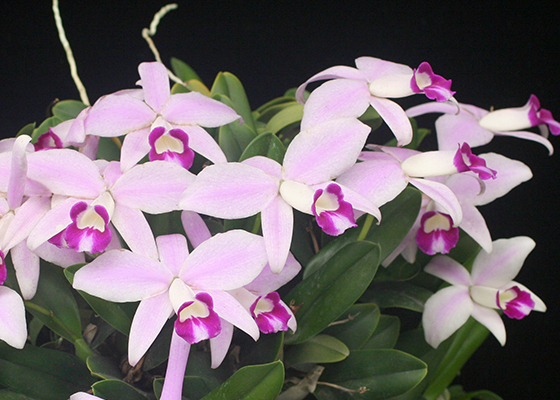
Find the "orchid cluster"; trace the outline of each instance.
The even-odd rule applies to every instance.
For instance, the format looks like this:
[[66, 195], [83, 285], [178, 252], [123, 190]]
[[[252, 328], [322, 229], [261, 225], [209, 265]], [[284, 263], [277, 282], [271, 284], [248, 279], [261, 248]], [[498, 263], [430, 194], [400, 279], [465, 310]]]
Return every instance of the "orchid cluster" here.
[[[228, 73], [220, 73], [210, 90], [187, 65], [174, 58], [173, 69], [183, 82], [170, 87], [168, 69], [160, 62], [140, 63], [138, 87], [100, 97], [91, 107], [75, 101], [62, 101], [53, 108], [53, 116], [39, 126], [28, 125], [15, 138], [0, 141], [0, 339], [27, 355], [48, 331], [73, 345], [93, 376], [71, 378], [64, 395], [74, 399], [105, 398], [153, 398], [146, 381], [162, 400], [231, 398], [296, 399], [364, 398], [437, 399], [455, 378], [441, 361], [458, 351], [473, 352], [490, 331], [503, 346], [507, 340], [502, 315], [517, 319], [546, 309], [544, 302], [515, 278], [535, 243], [527, 237], [493, 240], [478, 206], [488, 204], [532, 177], [529, 166], [496, 153], [476, 154], [475, 148], [490, 142], [495, 134], [536, 141], [554, 152], [546, 134], [560, 135], [560, 125], [533, 95], [524, 107], [489, 111], [457, 102], [450, 81], [434, 73], [427, 61], [415, 68], [371, 57], [359, 57], [355, 67], [334, 66], [313, 76], [297, 88], [251, 112], [240, 80]], [[438, 149], [421, 151], [420, 143], [427, 132], [410, 120], [425, 113], [441, 113], [435, 124]], [[418, 330], [402, 332], [393, 308], [408, 308], [423, 314]], [[124, 378], [115, 371], [112, 352], [121, 351], [125, 342], [128, 372]], [[0, 385], [33, 398], [42, 398], [29, 388], [0, 377]], [[429, 101], [404, 111], [395, 99], [416, 95]], [[395, 138], [384, 143], [382, 123]], [[0, 360], [17, 350], [1, 347]], [[316, 81], [325, 81], [310, 92], [306, 89]], [[63, 349], [56, 339], [49, 347]], [[539, 134], [524, 130], [539, 126]], [[404, 343], [417, 343], [415, 352]]]

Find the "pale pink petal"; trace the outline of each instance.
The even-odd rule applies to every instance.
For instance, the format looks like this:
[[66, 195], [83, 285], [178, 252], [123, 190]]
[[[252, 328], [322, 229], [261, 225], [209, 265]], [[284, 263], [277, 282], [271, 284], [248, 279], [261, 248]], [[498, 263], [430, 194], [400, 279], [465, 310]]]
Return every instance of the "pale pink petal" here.
[[411, 107], [405, 111], [407, 116], [411, 118], [430, 113], [440, 113], [457, 114], [458, 110], [457, 106], [453, 104], [447, 103], [434, 102], [430, 102]]
[[138, 70], [141, 79], [138, 83], [143, 89], [144, 100], [156, 113], [160, 113], [163, 108], [166, 104], [170, 96], [170, 85], [166, 67], [162, 63], [156, 62], [144, 62], [139, 65]]
[[474, 306], [469, 294], [468, 287], [464, 286], [452, 286], [443, 289], [437, 292], [427, 300], [424, 309], [422, 319], [422, 324], [424, 328], [426, 341], [433, 347], [437, 348], [439, 344], [448, 338], [466, 322], [471, 314]]
[[27, 153], [27, 146], [31, 140], [31, 137], [27, 135], [20, 135], [15, 142], [12, 151], [11, 168], [8, 188], [7, 199], [11, 209], [15, 209], [21, 205], [24, 192], [27, 169], [27, 161], [26, 157]]
[[27, 248], [27, 244], [25, 242], [21, 242], [11, 249], [11, 255], [12, 261], [16, 274], [17, 281], [23, 298], [29, 300], [33, 298], [36, 292], [40, 270], [40, 261], [38, 256]]
[[149, 126], [127, 134], [122, 145], [120, 158], [122, 171], [126, 171], [138, 163], [141, 159], [147, 155], [150, 149], [148, 138], [151, 128]]
[[279, 179], [283, 178], [282, 177], [282, 166], [276, 161], [266, 157], [262, 156], [256, 156], [249, 158], [242, 161], [243, 164], [250, 165], [254, 167], [258, 168], [262, 170], [268, 174]]
[[80, 199], [68, 198], [56, 205], [41, 218], [30, 233], [27, 240], [27, 245], [32, 251], [65, 229], [72, 221], [70, 215], [70, 210]]
[[229, 349], [232, 339], [234, 330], [232, 324], [222, 318], [221, 323], [221, 331], [219, 335], [209, 340], [210, 344], [211, 354], [211, 367], [215, 368], [219, 367], [222, 362], [225, 358]]
[[2, 248], [5, 252], [25, 239], [32, 231], [41, 218], [50, 210], [50, 198], [46, 197], [31, 197], [21, 207], [17, 208], [14, 218], [6, 230], [2, 245]]
[[71, 395], [69, 400], [105, 400], [101, 398], [84, 392], [78, 392], [72, 395]]
[[155, 260], [159, 258], [153, 234], [144, 214], [140, 210], [131, 208], [116, 203], [116, 205], [112, 218], [112, 223], [118, 231], [131, 250], [136, 253], [144, 255]]
[[194, 175], [177, 164], [164, 161], [154, 161], [148, 163], [137, 165], [123, 174], [111, 188], [111, 193], [116, 202], [131, 208], [136, 208], [148, 213], [157, 214], [177, 210], [180, 196], [195, 179]]
[[191, 345], [178, 335], [176, 331], [173, 330], [167, 366], [164, 383], [162, 389], [160, 400], [174, 400], [182, 398], [183, 385], [186, 367], [190, 351]]
[[496, 338], [503, 347], [506, 341], [506, 332], [504, 324], [499, 314], [495, 310], [484, 307], [477, 304], [473, 303], [472, 315], [474, 319], [475, 319], [483, 325], [490, 330], [490, 331]]
[[398, 146], [405, 146], [411, 142], [413, 135], [412, 126], [407, 116], [402, 108], [396, 103], [391, 100], [382, 98], [372, 97], [370, 101], [372, 106], [378, 113], [389, 127], [397, 140]]
[[278, 196], [279, 180], [259, 169], [251, 166], [239, 163], [229, 163], [212, 165], [202, 170], [198, 175], [194, 183], [190, 185], [183, 195], [179, 205], [182, 209], [222, 218], [233, 219], [244, 218], [255, 214], [259, 212]]
[[535, 242], [531, 238], [524, 236], [521, 236], [508, 239], [500, 239], [493, 242], [493, 249], [491, 253], [486, 253], [482, 249], [474, 261], [471, 274], [473, 284], [478, 285], [499, 288], [512, 281], [519, 272], [526, 258], [535, 246]]
[[189, 254], [187, 244], [185, 237], [179, 234], [168, 235], [158, 236], [156, 239], [160, 262], [167, 266], [174, 275], [178, 276], [180, 271], [184, 264]]
[[155, 111], [145, 103], [134, 96], [131, 96], [128, 91], [122, 91], [102, 97], [90, 108], [87, 116], [84, 122], [85, 134], [104, 137], [113, 137], [122, 136], [127, 134], [150, 126], [157, 116]]
[[450, 114], [446, 114], [438, 118], [435, 123], [438, 142], [438, 148], [441, 150], [452, 150], [456, 151], [458, 145], [466, 142], [469, 146], [474, 147], [485, 145], [491, 141], [494, 135], [486, 129], [480, 126], [479, 122], [470, 114], [463, 111], [459, 115]]
[[458, 200], [454, 193], [445, 185], [441, 183], [425, 179], [410, 178], [409, 182], [433, 200], [446, 211], [446, 213], [450, 215], [453, 220], [455, 226], [458, 226], [461, 222], [463, 218], [462, 209]]
[[290, 252], [289, 254], [286, 263], [280, 273], [277, 274], [273, 273], [269, 265], [265, 266], [261, 273], [250, 283], [244, 286], [244, 288], [257, 294], [266, 294], [270, 292], [275, 291], [289, 282], [301, 271], [301, 265]]
[[359, 211], [367, 213], [375, 217], [380, 222], [382, 218], [381, 213], [377, 205], [368, 198], [357, 191], [355, 191], [343, 185], [339, 185], [342, 189], [343, 194], [346, 201], [351, 204], [354, 211]]
[[232, 296], [226, 292], [219, 290], [208, 290], [208, 292], [212, 297], [214, 301], [214, 311], [222, 318], [245, 332], [255, 340], [257, 340], [260, 334], [258, 327], [248, 311]]
[[532, 132], [520, 131], [496, 131], [494, 135], [503, 136], [508, 136], [533, 141], [541, 144], [547, 148], [549, 152], [549, 155], [552, 155], [554, 150], [552, 145], [548, 139], [541, 135]]
[[[85, 257], [84, 253], [78, 253], [72, 249], [66, 248], [60, 248], [48, 242], [45, 242], [34, 250], [35, 254], [37, 254], [41, 259], [59, 266], [63, 268], [67, 268], [69, 266], [82, 263], [85, 263]], [[123, 246], [119, 246], [120, 249]]]
[[181, 125], [175, 124], [172, 126], [183, 130], [188, 135], [190, 148], [196, 152], [214, 163], [225, 163], [227, 160], [221, 148], [211, 135], [204, 129], [196, 125]]
[[189, 93], [180, 93], [172, 95], [161, 114], [168, 122], [174, 125], [198, 125], [206, 127], [218, 127], [232, 122], [241, 118], [233, 109], [223, 103], [208, 97], [198, 92], [191, 92]]
[[174, 277], [170, 270], [162, 264], [150, 258], [125, 250], [112, 250], [103, 254], [76, 272], [73, 285], [75, 289], [84, 291], [92, 295], [114, 302], [130, 302], [137, 301], [166, 292]]
[[462, 209], [463, 213], [463, 219], [459, 227], [464, 231], [482, 247], [487, 252], [492, 252], [492, 240], [486, 223], [483, 217], [476, 207], [472, 206], [473, 205], [463, 203]]
[[190, 254], [180, 275], [184, 282], [189, 285], [204, 290], [231, 290], [244, 286], [253, 280], [262, 270], [268, 261], [262, 237], [240, 230], [234, 230], [216, 235], [202, 243]]
[[174, 313], [173, 308], [169, 299], [169, 293], [166, 291], [153, 297], [147, 298], [141, 301], [136, 311], [131, 325], [128, 348], [129, 352], [128, 357], [130, 365], [135, 366], [143, 356], [159, 334], [165, 323]]
[[181, 214], [181, 219], [183, 227], [191, 245], [195, 248], [199, 246], [203, 242], [211, 238], [211, 234], [207, 226], [199, 214], [191, 211], [183, 211]]
[[313, 126], [299, 133], [289, 145], [283, 161], [284, 173], [284, 179], [298, 181], [310, 185], [317, 184], [332, 180], [350, 168], [356, 161], [362, 150], [371, 128], [354, 118], [341, 118], [327, 121]]
[[413, 69], [406, 65], [392, 62], [377, 58], [364, 56], [365, 57], [360, 57], [355, 60], [355, 64], [361, 72], [365, 74], [367, 80], [370, 82], [384, 75], [403, 74], [412, 74]]
[[314, 75], [310, 78], [304, 83], [298, 87], [296, 94], [296, 98], [298, 102], [302, 104], [305, 102], [304, 97], [304, 93], [306, 88], [308, 84], [315, 81], [340, 78], [351, 79], [361, 81], [366, 81], [366, 75], [361, 71], [355, 68], [347, 66], [333, 66], [322, 71]]
[[279, 273], [283, 268], [286, 263], [292, 239], [293, 225], [293, 208], [285, 202], [281, 196], [277, 196], [261, 211], [261, 222], [265, 246], [270, 267], [273, 273]]
[[366, 82], [357, 80], [345, 79], [336, 79], [323, 84], [312, 92], [305, 104], [303, 118], [301, 122], [301, 130], [307, 129], [318, 123], [331, 119], [340, 118], [357, 118], [365, 112], [369, 105], [371, 96]]
[[469, 273], [465, 267], [453, 259], [447, 256], [438, 255], [434, 257], [424, 269], [424, 271], [454, 285], [471, 286], [471, 281]]
[[5, 286], [0, 286], [0, 340], [3, 340], [11, 346], [18, 349], [22, 349], [24, 346], [27, 339], [27, 329], [24, 304], [22, 298], [13, 290]]

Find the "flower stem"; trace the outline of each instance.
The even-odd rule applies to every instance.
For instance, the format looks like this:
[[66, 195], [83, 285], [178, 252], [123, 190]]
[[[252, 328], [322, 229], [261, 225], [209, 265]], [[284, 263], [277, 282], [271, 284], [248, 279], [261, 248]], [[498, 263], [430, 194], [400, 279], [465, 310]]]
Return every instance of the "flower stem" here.
[[363, 241], [366, 237], [373, 223], [374, 219], [374, 218], [371, 214], [367, 214], [365, 222], [364, 225], [357, 239], [357, 241]]

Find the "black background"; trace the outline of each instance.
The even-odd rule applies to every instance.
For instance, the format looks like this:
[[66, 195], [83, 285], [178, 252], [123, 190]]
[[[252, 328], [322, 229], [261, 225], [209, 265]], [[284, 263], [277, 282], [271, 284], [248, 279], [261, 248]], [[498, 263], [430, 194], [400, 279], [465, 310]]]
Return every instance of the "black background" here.
[[[536, 2], [499, 1], [485, 2], [460, 2], [352, 1], [327, 3], [319, 2], [225, 2], [179, 1], [179, 8], [164, 18], [154, 39], [166, 63], [172, 55], [190, 63], [209, 87], [217, 72], [227, 70], [239, 76], [254, 108], [296, 86], [318, 71], [334, 65], [352, 65], [355, 58], [366, 54], [416, 67], [423, 61], [429, 61], [437, 74], [452, 80], [458, 101], [486, 108], [522, 107], [532, 93], [538, 95], [542, 105], [560, 119], [560, 59], [560, 6]], [[560, 313], [557, 287], [559, 280], [559, 182], [560, 155], [548, 156], [543, 146], [514, 138], [498, 138], [477, 152], [496, 151], [529, 164], [535, 176], [504, 198], [482, 208], [494, 238], [528, 235], [538, 242], [517, 279], [542, 297], [549, 309], [545, 314], [533, 313], [522, 321], [505, 320], [509, 340], [504, 349], [491, 336], [467, 365], [458, 379], [468, 390], [491, 389], [507, 399], [554, 399], [558, 393], [557, 372], [560, 368], [558, 337]], [[49, 104], [55, 99], [79, 98], [70, 75], [64, 52], [58, 40], [49, 0], [11, 2], [11, 6], [2, 6], [0, 42], [0, 132], [3, 138], [12, 136], [28, 122], [43, 120]], [[138, 78], [137, 67], [140, 62], [154, 60], [141, 35], [141, 30], [149, 25], [153, 14], [166, 3], [159, 0], [145, 2], [61, 1], [61, 14], [78, 66], [78, 70], [92, 102], [102, 95], [133, 86]], [[407, 106], [425, 101], [420, 95], [402, 102]], [[560, 139], [552, 138], [553, 144], [560, 148]]]

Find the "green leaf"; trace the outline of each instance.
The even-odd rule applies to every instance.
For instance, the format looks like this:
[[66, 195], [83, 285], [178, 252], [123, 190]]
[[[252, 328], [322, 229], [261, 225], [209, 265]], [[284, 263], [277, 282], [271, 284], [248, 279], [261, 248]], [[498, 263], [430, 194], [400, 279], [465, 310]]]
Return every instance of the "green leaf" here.
[[32, 136], [34, 130], [36, 126], [36, 123], [34, 122], [26, 125], [22, 128], [20, 129], [16, 135], [17, 136], [23, 135], [27, 135]]
[[[218, 385], [212, 381], [204, 377], [198, 376], [185, 376], [183, 383], [182, 398], [192, 400], [199, 400], [201, 399]], [[161, 396], [161, 392], [163, 387], [164, 379], [162, 378], [156, 378], [153, 383], [154, 392], [158, 398]]]
[[103, 380], [92, 385], [93, 394], [106, 400], [146, 400], [150, 398], [130, 385], [120, 380]]
[[44, 133], [48, 132], [48, 128], [54, 127], [61, 123], [62, 121], [61, 119], [55, 116], [53, 116], [46, 119], [36, 128], [34, 130], [32, 134], [32, 140], [34, 144], [40, 136]]
[[59, 267], [46, 263], [41, 262], [41, 278], [38, 284], [37, 292], [31, 301], [26, 301], [25, 303], [27, 310], [57, 334], [74, 343], [82, 338], [80, 317], [78, 307], [69, 284], [63, 275], [63, 270]]
[[111, 138], [101, 137], [99, 140], [98, 152], [97, 153], [97, 158], [109, 161], [120, 161], [120, 149], [115, 142], [114, 140], [119, 138]]
[[53, 107], [52, 110], [53, 115], [58, 118], [62, 121], [64, 121], [76, 118], [81, 111], [87, 107], [84, 103], [76, 100], [65, 100], [57, 102]]
[[[218, 142], [225, 154], [227, 159], [231, 162], [238, 161], [245, 148], [257, 137], [254, 129], [247, 124], [240, 124], [238, 120], [231, 123], [220, 127], [218, 132]], [[229, 98], [218, 94], [217, 97], [225, 104], [233, 106]]]
[[289, 347], [286, 351], [284, 361], [287, 368], [299, 364], [314, 363], [331, 363], [340, 361], [346, 358], [350, 352], [347, 346], [341, 341], [330, 335], [320, 334], [302, 343]]
[[288, 107], [292, 106], [296, 103], [294, 97], [279, 97], [268, 102], [261, 106], [256, 110], [253, 113], [255, 120], [264, 123], [266, 123], [279, 112]]
[[362, 301], [368, 301], [376, 304], [381, 308], [390, 308], [394, 307], [407, 309], [419, 312], [422, 312], [426, 301], [433, 293], [425, 288], [405, 282], [396, 281], [380, 282], [374, 281], [366, 291], [362, 297]]
[[239, 370], [224, 383], [204, 397], [203, 400], [223, 400], [227, 399], [246, 400], [274, 400], [278, 395], [282, 387], [284, 380], [284, 368], [281, 361], [277, 361], [273, 363], [243, 367]]
[[261, 335], [258, 341], [247, 340], [247, 344], [240, 344], [243, 349], [240, 355], [239, 366], [262, 364], [273, 362], [281, 358], [283, 347], [284, 332], [280, 332], [263, 335]]
[[292, 104], [284, 108], [271, 118], [265, 126], [265, 130], [270, 132], [276, 134], [285, 128], [301, 121], [303, 116], [303, 105], [300, 104], [294, 101]]
[[349, 309], [333, 324], [323, 331], [323, 333], [333, 336], [345, 343], [350, 350], [358, 350], [365, 344], [376, 329], [380, 316], [380, 312], [378, 306], [374, 304], [369, 304], [355, 304]]
[[244, 123], [248, 125], [253, 132], [256, 132], [256, 127], [253, 118], [249, 102], [242, 84], [236, 76], [228, 72], [219, 72], [216, 78], [211, 89], [211, 98], [218, 94], [224, 95], [231, 100], [231, 106], [243, 119]]
[[425, 363], [417, 358], [403, 352], [395, 350], [359, 350], [351, 352], [347, 359], [339, 363], [327, 366], [321, 377], [321, 381], [326, 381], [352, 390], [367, 389], [364, 393], [359, 395], [327, 386], [319, 385], [314, 393], [319, 400], [330, 399], [354, 399], [377, 400], [390, 398], [406, 392], [416, 386], [423, 379], [427, 372], [427, 367]]
[[58, 351], [36, 347], [28, 345], [21, 350], [14, 349], [3, 342], [0, 342], [0, 384], [14, 392], [19, 393], [34, 399], [51, 400], [67, 399], [72, 394], [78, 391], [86, 390], [94, 381], [86, 367], [74, 356]]
[[296, 332], [285, 336], [286, 343], [291, 344], [301, 343], [320, 332], [355, 303], [373, 279], [379, 264], [379, 246], [370, 242], [363, 241], [351, 243], [340, 250], [323, 266], [296, 286], [284, 299], [286, 303], [292, 302], [296, 307], [300, 307], [296, 314], [298, 321], [298, 328]]
[[252, 140], [247, 146], [239, 158], [240, 161], [247, 159], [251, 157], [260, 155], [274, 160], [281, 164], [282, 164], [284, 156], [286, 150], [285, 147], [279, 139], [272, 133], [266, 132], [261, 134]]
[[22, 394], [16, 393], [12, 391], [4, 389], [5, 390], [0, 390], [0, 399], [5, 400], [34, 400], [38, 399], [35, 397], [31, 398], [33, 397], [26, 396]]
[[172, 70], [175, 75], [184, 82], [186, 82], [193, 79], [202, 82], [202, 79], [198, 75], [193, 68], [183, 61], [175, 57], [171, 57], [170, 61]]
[[375, 331], [363, 346], [362, 349], [392, 349], [398, 340], [400, 328], [400, 321], [397, 316], [381, 315]]
[[119, 368], [115, 363], [113, 359], [96, 354], [87, 358], [86, 364], [92, 375], [96, 376], [103, 379], [114, 379], [118, 380], [123, 376]]
[[[382, 261], [391, 254], [409, 232], [417, 217], [420, 209], [421, 195], [419, 191], [411, 187], [407, 188], [392, 201], [386, 204], [380, 208], [382, 217], [382, 222], [378, 225], [373, 225], [369, 230], [364, 240], [380, 244], [381, 248], [380, 260]], [[350, 230], [341, 236], [328, 243], [307, 265], [304, 272], [304, 279], [316, 270], [335, 254], [339, 250], [349, 243], [357, 240], [365, 224], [366, 216], [363, 216], [358, 222], [358, 227]]]
[[[99, 316], [108, 323], [120, 332], [128, 336], [130, 329], [131, 323], [136, 307], [136, 303], [113, 303], [79, 290], [77, 291]], [[83, 264], [79, 264], [68, 267], [63, 271], [68, 281], [72, 284], [75, 272], [83, 266]]]

